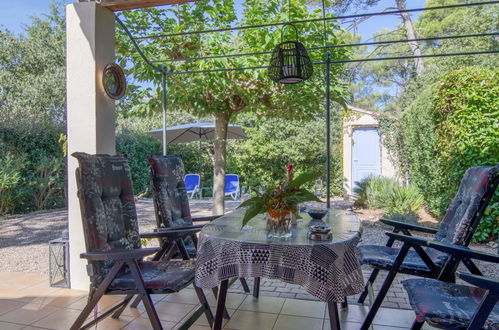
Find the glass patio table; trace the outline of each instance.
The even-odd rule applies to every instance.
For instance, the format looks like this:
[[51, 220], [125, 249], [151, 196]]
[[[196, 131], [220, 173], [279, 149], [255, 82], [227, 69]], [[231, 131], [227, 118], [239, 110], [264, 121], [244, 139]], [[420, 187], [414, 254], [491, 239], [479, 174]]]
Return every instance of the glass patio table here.
[[277, 279], [302, 286], [306, 291], [320, 300], [328, 303], [331, 325], [331, 329], [339, 329], [337, 303], [343, 301], [346, 296], [355, 295], [363, 290], [364, 282], [356, 247], [360, 239], [360, 222], [354, 212], [330, 208], [323, 221], [332, 228], [332, 239], [328, 241], [313, 241], [308, 238], [309, 225], [318, 222], [305, 213], [301, 213], [303, 220], [292, 226], [291, 237], [285, 239], [268, 237], [265, 217], [261, 215], [254, 217], [245, 227], [241, 228], [242, 221], [245, 209], [238, 209], [233, 212], [225, 215], [206, 225], [202, 230], [199, 238], [196, 265], [196, 286], [203, 288], [211, 288], [220, 287], [214, 324], [214, 329], [221, 329], [229, 278], [248, 277]]

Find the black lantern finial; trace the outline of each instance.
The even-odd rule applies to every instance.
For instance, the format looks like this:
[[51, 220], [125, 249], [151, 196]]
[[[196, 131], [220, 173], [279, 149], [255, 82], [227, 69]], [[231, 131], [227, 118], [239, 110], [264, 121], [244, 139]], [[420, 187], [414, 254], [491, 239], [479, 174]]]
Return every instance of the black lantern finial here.
[[298, 32], [295, 26], [291, 24], [286, 24], [283, 29], [288, 25], [294, 27], [296, 34], [296, 41], [288, 41], [282, 42], [276, 46], [272, 54], [270, 64], [268, 71], [271, 80], [284, 84], [295, 84], [306, 80], [311, 77], [313, 70], [313, 66], [307, 51], [303, 44], [298, 41]]

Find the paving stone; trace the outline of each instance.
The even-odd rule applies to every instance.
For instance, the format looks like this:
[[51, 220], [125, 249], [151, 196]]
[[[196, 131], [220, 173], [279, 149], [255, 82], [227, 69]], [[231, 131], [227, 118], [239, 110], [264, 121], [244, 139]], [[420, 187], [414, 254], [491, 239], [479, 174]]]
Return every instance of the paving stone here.
[[309, 300], [316, 301], [320, 300], [319, 299], [309, 294], [296, 294], [296, 299]]
[[296, 294], [294, 293], [282, 293], [278, 296], [280, 297], [285, 298], [296, 298]]
[[404, 303], [400, 303], [398, 304], [401, 309], [407, 309], [412, 310], [412, 306], [411, 308], [410, 304]]
[[261, 295], [264, 296], [276, 297], [280, 297], [280, 294], [282, 293], [274, 292], [260, 292]]
[[382, 307], [393, 308], [399, 308], [399, 305], [397, 303], [389, 302], [384, 301], [382, 304]]

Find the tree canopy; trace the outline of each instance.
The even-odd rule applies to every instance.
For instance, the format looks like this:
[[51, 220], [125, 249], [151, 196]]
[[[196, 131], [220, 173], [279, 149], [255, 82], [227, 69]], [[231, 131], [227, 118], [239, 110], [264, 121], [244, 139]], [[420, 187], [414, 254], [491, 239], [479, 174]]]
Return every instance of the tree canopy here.
[[[214, 174], [215, 212], [223, 212], [223, 195], [226, 161], [226, 132], [228, 123], [236, 116], [244, 112], [251, 112], [268, 116], [278, 116], [297, 119], [312, 119], [315, 114], [323, 111], [324, 93], [324, 68], [316, 66], [314, 75], [309, 81], [300, 84], [285, 86], [274, 83], [269, 79], [266, 70], [240, 70], [183, 75], [173, 75], [168, 78], [168, 102], [170, 107], [183, 110], [199, 116], [214, 116], [216, 125], [214, 148]], [[149, 56], [166, 60], [165, 64], [173, 71], [191, 71], [250, 67], [267, 65], [269, 57], [256, 55], [205, 60], [191, 60], [195, 57], [271, 51], [281, 41], [298, 39], [308, 47], [324, 45], [324, 31], [322, 23], [315, 22], [297, 25], [298, 35], [294, 35], [293, 30], [279, 27], [261, 28], [246, 30], [175, 36], [168, 38], [155, 38], [150, 42], [142, 42], [142, 48]], [[177, 33], [196, 30], [217, 29], [233, 26], [256, 25], [264, 23], [322, 17], [321, 11], [312, 9], [305, 0], [294, 0], [287, 3], [283, 1], [248, 0], [243, 3], [244, 7], [239, 20], [233, 1], [214, 0], [181, 5], [167, 9], [148, 9], [123, 13], [123, 18], [134, 36], [145, 31], [149, 34]], [[151, 81], [158, 86], [160, 76], [145, 65], [131, 45], [130, 41], [121, 34], [118, 43], [122, 64], [133, 62], [128, 71], [139, 81]], [[132, 109], [141, 113], [148, 113], [158, 109], [159, 87], [147, 96], [151, 103], [140, 105]], [[337, 82], [341, 67], [333, 66], [333, 99], [342, 102], [345, 91]], [[333, 33], [339, 28], [330, 22], [327, 26], [328, 44], [336, 44], [341, 41]], [[312, 51], [310, 55], [313, 61], [325, 60], [324, 51]], [[333, 52], [333, 59], [347, 58], [346, 50], [341, 48]]]

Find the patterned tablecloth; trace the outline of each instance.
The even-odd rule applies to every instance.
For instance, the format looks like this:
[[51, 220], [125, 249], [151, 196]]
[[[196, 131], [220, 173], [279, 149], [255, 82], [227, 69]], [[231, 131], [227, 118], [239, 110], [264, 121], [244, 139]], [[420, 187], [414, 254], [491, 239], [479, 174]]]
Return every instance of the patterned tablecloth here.
[[324, 219], [332, 228], [333, 236], [332, 241], [324, 242], [312, 241], [308, 239], [308, 228], [311, 218], [306, 214], [302, 214], [304, 219], [292, 228], [292, 236], [287, 239], [267, 238], [266, 223], [262, 215], [255, 217], [241, 231], [241, 223], [244, 211], [240, 209], [217, 219], [204, 227], [199, 238], [196, 266], [196, 284], [202, 288], [212, 288], [218, 286], [221, 281], [236, 277], [261, 277], [281, 280], [288, 283], [297, 284], [305, 288], [307, 292], [323, 301], [330, 302], [342, 302], [345, 296], [355, 295], [363, 290], [364, 283], [356, 246], [360, 238], [360, 222], [353, 212], [331, 209]]

